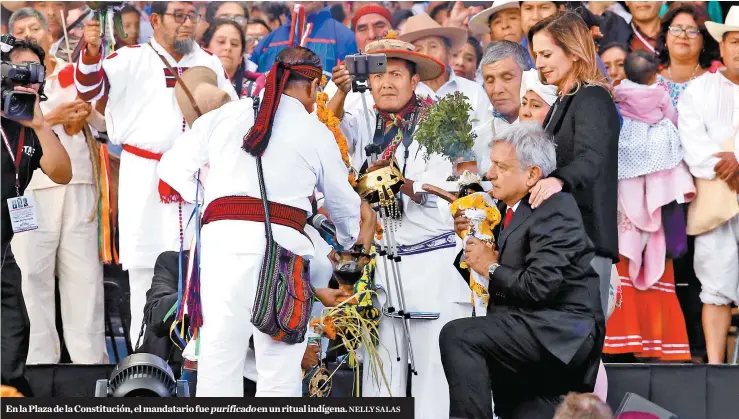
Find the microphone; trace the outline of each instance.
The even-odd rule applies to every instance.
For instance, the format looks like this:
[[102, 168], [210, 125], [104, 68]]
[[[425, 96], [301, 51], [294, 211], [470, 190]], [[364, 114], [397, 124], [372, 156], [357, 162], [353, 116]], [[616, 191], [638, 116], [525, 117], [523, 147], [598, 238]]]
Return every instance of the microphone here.
[[317, 230], [324, 233], [328, 234], [334, 237], [336, 236], [336, 229], [334, 225], [329, 221], [327, 217], [321, 214], [316, 213], [307, 218], [307, 222]]

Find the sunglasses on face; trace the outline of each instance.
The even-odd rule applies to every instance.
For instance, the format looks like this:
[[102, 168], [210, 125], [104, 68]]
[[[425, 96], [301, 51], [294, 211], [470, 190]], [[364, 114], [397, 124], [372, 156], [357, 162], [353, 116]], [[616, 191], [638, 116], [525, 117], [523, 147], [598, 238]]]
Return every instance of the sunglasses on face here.
[[198, 23], [201, 19], [203, 15], [192, 13], [185, 13], [178, 12], [174, 13], [164, 13], [164, 15], [168, 15], [172, 16], [175, 22], [180, 24], [185, 23], [186, 19], [189, 19], [193, 23]]
[[699, 29], [685, 28], [673, 26], [669, 26], [668, 30], [671, 35], [678, 37], [685, 33], [687, 38], [694, 39], [698, 37], [701, 33]]

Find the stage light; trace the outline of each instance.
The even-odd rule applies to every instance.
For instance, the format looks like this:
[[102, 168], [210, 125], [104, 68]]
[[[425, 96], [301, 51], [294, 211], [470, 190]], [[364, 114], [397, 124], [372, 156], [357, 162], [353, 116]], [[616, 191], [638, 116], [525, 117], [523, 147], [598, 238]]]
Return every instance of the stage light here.
[[116, 367], [108, 380], [97, 380], [95, 397], [189, 397], [189, 388], [186, 380], [175, 380], [173, 372], [165, 360], [152, 354], [138, 353], [129, 356], [121, 361]]

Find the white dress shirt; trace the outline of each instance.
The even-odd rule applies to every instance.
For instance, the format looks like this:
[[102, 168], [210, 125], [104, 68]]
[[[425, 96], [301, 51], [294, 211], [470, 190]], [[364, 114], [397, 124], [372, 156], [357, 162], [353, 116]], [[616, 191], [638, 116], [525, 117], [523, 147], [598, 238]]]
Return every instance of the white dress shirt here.
[[473, 147], [473, 151], [476, 155], [479, 175], [485, 175], [492, 165], [490, 157], [492, 139], [511, 125], [507, 120], [500, 116], [495, 116], [492, 105], [488, 105], [487, 111], [491, 114], [492, 118], [487, 121], [483, 124], [475, 126], [473, 130], [476, 134], [476, 138]]
[[739, 125], [739, 87], [723, 76], [722, 72], [712, 73], [708, 72], [691, 82], [682, 94], [677, 106], [678, 112], [678, 127], [684, 152], [684, 159], [695, 178], [714, 179], [716, 174], [714, 168], [720, 159], [714, 154], [725, 151], [722, 147], [733, 135], [734, 147], [734, 153], [739, 157], [739, 137], [735, 128]]
[[449, 94], [459, 91], [466, 96], [472, 109], [469, 113], [469, 117], [473, 127], [484, 124], [491, 119], [491, 114], [487, 111], [490, 105], [490, 101], [485, 91], [481, 85], [474, 82], [458, 76], [452, 71], [447, 70], [449, 75], [449, 80], [435, 92], [429, 86], [422, 82], [418, 84], [415, 90], [416, 94], [422, 96], [428, 96], [435, 99], [440, 99]]
[[[324, 194], [324, 204], [337, 230], [337, 240], [344, 247], [351, 247], [357, 240], [360, 223], [360, 199], [348, 182], [348, 172], [332, 134], [316, 117], [308, 113], [299, 100], [283, 94], [275, 115], [269, 147], [261, 158], [268, 201], [301, 209], [308, 213], [312, 212], [310, 199], [316, 188]], [[159, 176], [179, 192], [186, 201], [194, 202], [197, 185], [196, 172], [205, 165], [209, 165], [208, 175], [204, 182], [204, 209], [216, 198], [242, 195], [261, 199], [255, 158], [242, 150], [243, 139], [254, 123], [252, 99], [241, 99], [227, 104], [198, 118], [190, 131], [182, 135], [162, 158], [158, 167]], [[249, 232], [224, 238], [224, 248], [258, 252], [264, 251], [264, 223], [244, 223]], [[313, 245], [300, 233], [289, 227], [274, 224], [273, 233], [277, 243], [298, 243], [297, 254], [314, 255]]]

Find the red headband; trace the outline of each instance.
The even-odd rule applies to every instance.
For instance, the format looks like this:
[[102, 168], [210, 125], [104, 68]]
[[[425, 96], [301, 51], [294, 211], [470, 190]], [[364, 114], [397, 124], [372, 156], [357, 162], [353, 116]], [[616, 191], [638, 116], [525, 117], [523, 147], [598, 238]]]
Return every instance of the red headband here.
[[357, 10], [353, 17], [351, 21], [353, 30], [356, 30], [357, 23], [360, 18], [365, 15], [370, 14], [378, 14], [386, 18], [392, 27], [392, 16], [388, 9], [376, 4], [370, 4], [364, 6]]
[[297, 73], [311, 80], [322, 78], [322, 69], [311, 65], [292, 65], [280, 62], [274, 64], [267, 77], [264, 91], [263, 102], [255, 118], [255, 123], [244, 138], [242, 149], [255, 156], [263, 154], [267, 147], [270, 139], [274, 116], [289, 78], [292, 73]]

